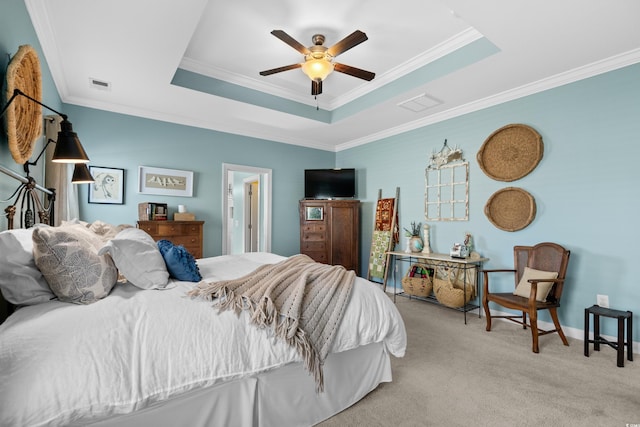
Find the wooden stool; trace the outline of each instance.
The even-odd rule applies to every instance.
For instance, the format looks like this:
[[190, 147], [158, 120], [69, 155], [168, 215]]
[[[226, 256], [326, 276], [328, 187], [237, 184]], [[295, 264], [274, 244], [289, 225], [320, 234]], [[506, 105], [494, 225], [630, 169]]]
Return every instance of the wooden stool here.
[[[591, 307], [585, 309], [584, 349], [584, 355], [589, 358], [589, 343], [594, 343], [594, 351], [600, 351], [600, 344], [606, 344], [617, 350], [617, 367], [624, 367], [624, 346], [627, 345], [627, 359], [633, 362], [632, 339], [632, 311], [623, 311], [600, 307], [596, 304]], [[617, 342], [611, 342], [600, 336], [600, 324], [599, 317], [602, 316], [618, 319], [618, 331]], [[589, 314], [593, 314], [594, 318], [594, 339], [589, 341]], [[624, 340], [624, 322], [626, 318], [627, 329], [626, 344]]]

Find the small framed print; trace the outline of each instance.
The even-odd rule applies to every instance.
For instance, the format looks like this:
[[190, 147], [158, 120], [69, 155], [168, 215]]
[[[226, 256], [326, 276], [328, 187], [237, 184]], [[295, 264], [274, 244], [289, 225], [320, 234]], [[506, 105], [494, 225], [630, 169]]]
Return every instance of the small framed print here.
[[139, 182], [138, 193], [171, 196], [193, 197], [193, 179], [194, 173], [189, 171], [150, 167], [144, 166], [139, 166], [139, 171], [138, 176]]
[[305, 213], [306, 220], [316, 220], [320, 221], [323, 220], [323, 207], [319, 206], [310, 206], [306, 207], [306, 215]]
[[124, 169], [95, 166], [89, 166], [89, 170], [95, 182], [89, 184], [88, 199], [88, 203], [107, 204], [124, 204], [124, 186], [125, 178]]

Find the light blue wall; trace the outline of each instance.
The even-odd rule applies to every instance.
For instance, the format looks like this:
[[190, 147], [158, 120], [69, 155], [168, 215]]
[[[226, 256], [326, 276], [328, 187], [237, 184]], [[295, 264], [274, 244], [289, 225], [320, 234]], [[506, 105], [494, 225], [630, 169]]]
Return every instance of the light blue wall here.
[[[88, 221], [101, 220], [109, 222], [134, 224], [137, 218], [137, 203], [148, 201], [168, 202], [171, 214], [183, 203], [201, 220], [206, 221], [204, 229], [204, 256], [213, 256], [221, 254], [222, 162], [273, 169], [273, 204], [272, 251], [284, 255], [290, 255], [299, 251], [298, 201], [304, 196], [303, 171], [307, 168], [329, 168], [335, 165], [335, 154], [328, 152], [145, 119], [69, 105], [62, 105], [24, 4], [21, 0], [3, 0], [0, 10], [0, 65], [3, 74], [8, 63], [7, 54], [13, 55], [21, 44], [31, 44], [38, 53], [42, 67], [43, 102], [68, 115], [91, 160], [91, 165], [113, 167], [125, 169], [125, 205], [87, 204], [87, 186], [80, 187], [81, 219]], [[195, 171], [194, 198], [149, 196], [137, 193], [137, 170], [140, 165]], [[0, 132], [0, 163], [21, 173], [21, 166], [14, 163], [8, 151], [5, 132]], [[0, 197], [7, 197], [19, 183], [0, 173]], [[6, 220], [2, 214], [0, 229], [6, 229]]]
[[[608, 294], [611, 307], [633, 311], [636, 325], [640, 314], [640, 281], [634, 266], [638, 258], [637, 244], [640, 240], [640, 229], [636, 223], [640, 205], [640, 191], [638, 173], [640, 155], [640, 64], [625, 68], [379, 141], [337, 153], [337, 166], [358, 168], [358, 193], [363, 202], [362, 215], [362, 265], [366, 265], [373, 224], [374, 203], [380, 187], [385, 197], [393, 197], [396, 186], [400, 187], [400, 226], [408, 226], [412, 220], [424, 222], [424, 170], [431, 152], [441, 148], [444, 140], [463, 149], [464, 156], [470, 163], [470, 217], [468, 222], [431, 222], [431, 247], [438, 252], [447, 252], [452, 243], [461, 241], [467, 231], [473, 234], [477, 251], [491, 259], [488, 268], [510, 268], [513, 264], [512, 247], [517, 244], [533, 244], [544, 241], [554, 241], [569, 248], [572, 253], [560, 315], [563, 325], [583, 329], [585, 307], [595, 304], [597, 294]], [[495, 181], [486, 176], [478, 166], [476, 155], [483, 142], [495, 130], [510, 123], [522, 123], [533, 127], [543, 136], [544, 157], [532, 174], [513, 182]], [[484, 205], [493, 192], [508, 186], [521, 187], [533, 195], [537, 205], [537, 215], [531, 225], [521, 231], [507, 232], [495, 228], [484, 215]], [[615, 335], [613, 322], [603, 321], [606, 333]], [[500, 285], [506, 290], [512, 290], [511, 281]], [[636, 327], [635, 342], [640, 336], [640, 330]]]
[[[137, 216], [137, 203], [151, 201], [168, 203], [170, 216], [177, 210], [177, 204], [185, 204], [190, 212], [195, 214], [197, 219], [205, 221], [204, 232], [204, 256], [213, 256], [221, 254], [222, 230], [222, 164], [227, 163], [257, 167], [273, 170], [273, 195], [272, 252], [284, 255], [291, 255], [299, 251], [299, 235], [298, 202], [304, 195], [303, 182], [304, 168], [331, 167], [335, 164], [335, 153], [250, 138], [101, 111], [69, 105], [64, 105], [65, 111], [73, 121], [74, 129], [78, 134], [91, 160], [92, 165], [125, 169], [125, 205], [87, 204], [87, 186], [82, 186], [80, 194], [81, 206], [81, 216], [85, 221], [101, 220], [113, 223], [135, 223]], [[144, 195], [137, 192], [139, 166], [149, 166], [194, 171], [194, 198]]]
[[[23, 1], [15, 0], [2, 0], [0, 7], [0, 80], [2, 84], [2, 100], [0, 104], [4, 108], [5, 77], [6, 69], [10, 57], [14, 55], [21, 45], [30, 45], [36, 50], [41, 64], [42, 78], [42, 99], [45, 104], [60, 112], [61, 102], [54, 84], [41, 48]], [[9, 151], [5, 127], [4, 116], [0, 120], [0, 163], [22, 175], [22, 167], [14, 162]], [[19, 183], [5, 175], [0, 173], [0, 199], [7, 198]], [[32, 175], [41, 183], [42, 171], [41, 164], [31, 168]], [[41, 151], [43, 142], [38, 140], [34, 153], [34, 158]], [[0, 219], [0, 230], [6, 229], [6, 219], [3, 213]], [[43, 114], [52, 114], [47, 110], [43, 108]], [[0, 211], [3, 212], [5, 205], [0, 204]]]
[[[295, 253], [299, 247], [297, 202], [303, 195], [303, 172], [304, 168], [353, 167], [358, 169], [358, 196], [362, 201], [361, 274], [365, 274], [377, 191], [381, 187], [385, 196], [393, 196], [396, 186], [401, 187], [400, 204], [401, 225], [423, 220], [424, 172], [428, 157], [434, 149], [440, 149], [445, 138], [453, 145], [461, 146], [470, 165], [470, 221], [461, 223], [432, 222], [432, 248], [445, 253], [451, 244], [461, 240], [467, 231], [473, 234], [477, 250], [491, 259], [487, 267], [508, 267], [512, 265], [511, 246], [550, 240], [564, 245], [572, 251], [568, 281], [560, 314], [563, 324], [579, 329], [583, 328], [583, 309], [595, 303], [596, 294], [608, 294], [612, 307], [635, 311], [634, 320], [637, 326], [640, 312], [640, 286], [634, 266], [640, 233], [635, 221], [640, 204], [636, 173], [640, 150], [640, 65], [633, 66], [335, 154], [326, 152], [67, 105], [62, 106], [23, 2], [19, 0], [3, 0], [0, 15], [0, 66], [6, 67], [8, 54], [14, 54], [20, 44], [32, 44], [39, 53], [43, 72], [43, 101], [68, 114], [94, 165], [124, 168], [126, 172], [125, 206], [87, 204], [86, 186], [81, 189], [82, 218], [89, 221], [100, 219], [115, 223], [134, 223], [137, 215], [137, 203], [152, 200], [150, 196], [136, 194], [137, 168], [141, 165], [193, 170], [196, 176], [195, 198], [164, 197], [173, 212], [178, 204], [185, 204], [205, 222], [205, 256], [218, 255], [221, 248], [221, 166], [223, 162], [273, 169], [273, 251], [285, 255]], [[474, 158], [484, 139], [498, 128], [508, 123], [523, 123], [532, 126], [542, 135], [545, 146], [544, 158], [530, 175], [512, 183], [494, 181], [484, 175]], [[538, 211], [534, 222], [523, 230], [511, 233], [498, 230], [489, 223], [483, 212], [484, 203], [495, 191], [509, 185], [522, 187], [535, 197]], [[20, 172], [8, 153], [5, 133], [0, 132], [0, 162]], [[15, 181], [1, 175], [0, 192], [4, 195], [15, 187]], [[613, 328], [605, 321], [604, 332], [613, 336]], [[634, 340], [639, 342], [640, 328], [636, 328]], [[0, 228], [6, 228], [3, 216]]]

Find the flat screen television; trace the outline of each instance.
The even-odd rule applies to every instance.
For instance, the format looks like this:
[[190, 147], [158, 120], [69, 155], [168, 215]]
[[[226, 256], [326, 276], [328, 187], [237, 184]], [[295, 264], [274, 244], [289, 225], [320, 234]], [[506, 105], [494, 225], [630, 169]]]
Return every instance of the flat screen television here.
[[341, 169], [309, 169], [305, 170], [304, 188], [305, 188], [305, 199], [336, 199], [355, 198], [356, 194], [355, 169], [351, 168]]

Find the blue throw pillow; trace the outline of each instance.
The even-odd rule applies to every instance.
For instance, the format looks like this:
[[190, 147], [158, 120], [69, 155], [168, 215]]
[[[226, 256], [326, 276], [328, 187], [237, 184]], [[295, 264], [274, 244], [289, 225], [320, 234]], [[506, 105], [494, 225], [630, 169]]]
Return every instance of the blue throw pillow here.
[[181, 245], [176, 245], [167, 240], [161, 240], [156, 243], [163, 257], [170, 276], [182, 281], [199, 282], [202, 278], [198, 267], [194, 257]]

